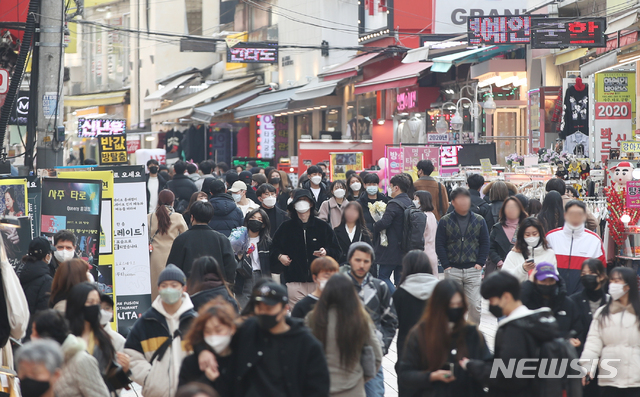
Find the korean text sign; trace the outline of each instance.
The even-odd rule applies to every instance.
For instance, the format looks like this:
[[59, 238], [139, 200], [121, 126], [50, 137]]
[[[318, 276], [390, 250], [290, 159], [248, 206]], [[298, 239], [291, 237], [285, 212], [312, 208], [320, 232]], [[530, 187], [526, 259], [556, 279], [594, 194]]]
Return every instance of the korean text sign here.
[[626, 187], [626, 208], [640, 209], [640, 181], [628, 181]]
[[610, 149], [621, 149], [621, 143], [631, 139], [632, 123], [632, 111], [630, 102], [595, 102], [595, 157], [596, 161], [607, 161]]

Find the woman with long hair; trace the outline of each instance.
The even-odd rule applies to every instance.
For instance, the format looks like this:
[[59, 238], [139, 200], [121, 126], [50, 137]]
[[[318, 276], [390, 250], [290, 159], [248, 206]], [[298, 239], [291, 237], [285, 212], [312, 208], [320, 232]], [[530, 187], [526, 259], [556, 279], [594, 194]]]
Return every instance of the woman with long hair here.
[[537, 218], [529, 217], [522, 221], [517, 232], [515, 244], [511, 250], [506, 256], [502, 270], [508, 272], [516, 277], [521, 283], [527, 280], [529, 272], [534, 269], [537, 264], [543, 262], [547, 262], [557, 266], [557, 261], [556, 256], [553, 250], [549, 248], [545, 235], [543, 226]]
[[546, 194], [542, 204], [542, 208], [537, 216], [545, 230], [545, 234], [557, 228], [562, 228], [564, 225], [564, 208], [562, 196], [557, 191], [551, 191]]
[[542, 206], [541, 201], [535, 198], [531, 198], [529, 201], [529, 204], [526, 210], [530, 217], [531, 216], [535, 217], [540, 213]]
[[264, 209], [258, 208], [247, 213], [244, 220], [244, 226], [247, 227], [249, 238], [249, 245], [247, 251], [237, 259], [244, 269], [252, 269], [250, 275], [248, 270], [244, 273], [236, 272], [235, 293], [241, 307], [245, 307], [249, 301], [256, 282], [263, 277], [271, 278], [270, 249], [272, 241], [270, 235], [270, 220]]
[[585, 346], [580, 358], [582, 363], [588, 363], [585, 369], [591, 372], [591, 364], [597, 359], [600, 374], [611, 374], [611, 365], [606, 362], [612, 362], [617, 371], [613, 376], [600, 376], [595, 380], [592, 373], [588, 373], [587, 378], [583, 379], [583, 384], [590, 382], [597, 382], [601, 390], [601, 396], [613, 397], [622, 396], [640, 396], [640, 295], [638, 289], [638, 280], [636, 272], [630, 268], [622, 267], [616, 267], [610, 271], [608, 291], [610, 298], [608, 302], [596, 311], [586, 339]]
[[174, 211], [173, 206], [175, 195], [171, 190], [165, 189], [160, 192], [158, 196], [158, 204], [155, 210], [148, 215], [149, 240], [151, 285], [152, 301], [158, 296], [157, 283], [160, 272], [165, 268], [173, 242], [178, 235], [188, 230], [188, 227], [182, 215]]
[[58, 268], [52, 281], [51, 290], [51, 294], [49, 302], [49, 306], [54, 309], [64, 313], [66, 310], [66, 306], [69, 293], [74, 286], [83, 282], [89, 281], [87, 274], [88, 263], [82, 259], [78, 258], [74, 258], [66, 262], [60, 263]]
[[287, 200], [289, 197], [290, 190], [288, 180], [288, 176], [282, 171], [276, 169], [272, 169], [266, 174], [268, 179], [268, 183], [275, 187], [276, 189], [277, 204], [282, 210], [287, 211]]
[[343, 264], [347, 262], [347, 255], [350, 245], [355, 242], [365, 242], [372, 245], [372, 235], [366, 226], [362, 207], [358, 202], [352, 201], [345, 204], [340, 223], [334, 230], [342, 250], [342, 254], [338, 261], [339, 264]]
[[[126, 374], [129, 370], [129, 360], [128, 355], [121, 353], [117, 353], [112, 343], [109, 335], [100, 323], [100, 315], [101, 303], [100, 294], [97, 285], [85, 282], [77, 285], [72, 288], [69, 294], [65, 315], [65, 317], [69, 323], [69, 328], [72, 334], [83, 339], [87, 346], [86, 350], [90, 354], [98, 361], [99, 368], [104, 378], [110, 371], [115, 361], [123, 368], [119, 369]], [[117, 388], [106, 379], [107, 386], [112, 393]]]
[[346, 184], [347, 188], [347, 201], [353, 201], [357, 200], [365, 193], [364, 184], [362, 178], [358, 174], [353, 174], [347, 178]]
[[504, 201], [509, 197], [509, 190], [508, 186], [505, 182], [501, 181], [494, 181], [489, 188], [489, 192], [490, 206], [493, 218], [495, 220], [499, 219], [500, 211]]
[[15, 190], [13, 187], [9, 187], [4, 193], [5, 203], [5, 209], [2, 215], [8, 216], [12, 216], [19, 217], [24, 215], [24, 212], [21, 210], [17, 200]]
[[456, 280], [444, 279], [438, 283], [434, 289], [421, 319], [408, 335], [402, 356], [396, 366], [399, 384], [403, 384], [411, 393], [405, 395], [452, 396], [464, 396], [471, 397], [484, 395], [482, 385], [473, 380], [458, 364], [461, 358], [472, 356], [477, 359], [486, 360], [492, 357], [482, 335], [476, 326], [466, 322], [465, 317], [468, 308], [463, 287]]
[[192, 194], [187, 208], [183, 214], [182, 215], [184, 220], [188, 227], [189, 229], [191, 226], [190, 220], [191, 216], [190, 211], [192, 205], [197, 201], [201, 201], [208, 202], [209, 200], [208, 195], [206, 192], [200, 191]]
[[187, 283], [187, 292], [190, 296], [191, 300], [196, 311], [201, 307], [218, 296], [220, 296], [232, 305], [237, 314], [238, 310], [238, 303], [234, 298], [228, 284], [224, 278], [224, 273], [216, 259], [210, 256], [205, 256], [194, 260]]
[[498, 222], [494, 225], [490, 232], [490, 251], [489, 256], [491, 264], [489, 271], [501, 268], [507, 255], [513, 247], [516, 241], [516, 235], [520, 224], [527, 216], [523, 206], [520, 201], [515, 197], [507, 197], [503, 202], [499, 212]]
[[366, 397], [364, 386], [366, 381], [361, 363], [361, 355], [365, 346], [371, 346], [374, 350], [376, 373], [380, 367], [382, 359], [382, 351], [373, 324], [350, 279], [341, 275], [335, 275], [330, 278], [312, 312], [306, 318], [313, 335], [323, 344], [330, 376], [330, 397]]
[[319, 210], [318, 218], [328, 222], [331, 227], [334, 228], [340, 224], [345, 205], [350, 201], [346, 199], [347, 186], [345, 180], [335, 180], [330, 184], [329, 193], [330, 198], [322, 203]]
[[435, 243], [437, 228], [437, 221], [434, 213], [433, 212], [435, 208], [433, 204], [431, 192], [425, 191], [416, 191], [414, 194], [413, 202], [416, 207], [425, 213], [427, 219], [424, 234], [424, 238], [425, 242], [424, 251], [427, 256], [432, 267], [432, 274], [436, 276], [438, 275], [438, 260], [435, 248]]

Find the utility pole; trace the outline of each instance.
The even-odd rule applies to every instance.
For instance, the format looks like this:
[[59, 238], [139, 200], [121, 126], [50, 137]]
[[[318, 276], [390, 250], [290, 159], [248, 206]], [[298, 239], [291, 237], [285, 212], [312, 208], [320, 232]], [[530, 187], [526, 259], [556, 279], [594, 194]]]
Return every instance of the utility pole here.
[[38, 169], [45, 169], [63, 165], [64, 143], [64, 129], [59, 132], [58, 127], [63, 125], [63, 117], [61, 113], [63, 102], [62, 98], [64, 41], [64, 31], [65, 23], [64, 0], [42, 0], [39, 26], [39, 40], [35, 45], [39, 47], [37, 95], [30, 98], [30, 107], [35, 106], [37, 110], [36, 145], [36, 164]]

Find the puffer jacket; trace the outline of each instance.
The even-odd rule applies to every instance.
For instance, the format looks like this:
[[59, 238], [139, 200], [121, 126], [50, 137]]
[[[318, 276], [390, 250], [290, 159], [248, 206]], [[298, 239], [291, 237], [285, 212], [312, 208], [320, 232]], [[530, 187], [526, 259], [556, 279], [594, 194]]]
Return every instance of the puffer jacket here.
[[[517, 278], [520, 284], [528, 279], [528, 272], [525, 271], [523, 267], [525, 260], [523, 254], [512, 250], [508, 253], [501, 270], [508, 272]], [[533, 259], [535, 264], [543, 262], [547, 262], [557, 266], [555, 251], [550, 249], [546, 249], [541, 245], [532, 250], [529, 248], [528, 258]]]
[[[179, 374], [182, 361], [188, 353], [185, 349], [182, 338], [187, 333], [192, 321], [197, 314], [193, 309], [193, 305], [188, 295], [184, 293], [181, 308], [170, 317], [165, 311], [159, 296], [152, 305], [134, 324], [126, 340], [124, 352], [130, 356], [130, 367], [132, 374], [131, 379], [142, 386], [142, 395], [146, 397], [173, 397], [177, 391]], [[162, 347], [167, 340], [172, 341]]]
[[109, 391], [101, 375], [97, 360], [86, 351], [86, 345], [83, 339], [79, 338], [74, 335], [68, 335], [61, 347], [64, 357], [64, 363], [60, 377], [56, 383], [54, 391], [56, 396], [73, 397], [81, 397], [85, 396], [100, 397], [109, 397]]
[[[631, 305], [625, 307], [618, 301], [614, 301], [609, 304], [610, 315], [600, 324], [602, 313], [605, 306], [599, 308], [596, 312], [590, 327], [580, 360], [588, 360], [599, 359], [598, 363], [600, 376], [597, 380], [600, 387], [607, 386], [622, 388], [635, 388], [640, 387], [640, 332], [636, 315]], [[618, 373], [609, 378], [601, 377], [610, 373], [610, 367], [615, 367]], [[607, 363], [602, 360], [617, 360]]]
[[210, 200], [211, 205], [212, 204], [214, 211], [213, 217], [209, 223], [210, 227], [228, 237], [233, 229], [242, 226], [243, 222], [243, 215], [241, 211], [228, 193], [214, 195]]
[[19, 277], [20, 282], [28, 302], [30, 315], [32, 315], [41, 310], [47, 310], [52, 282], [52, 278], [50, 274], [48, 264], [40, 260], [33, 262], [26, 262]]
[[186, 175], [181, 175], [175, 174], [172, 180], [171, 180], [166, 183], [166, 188], [170, 190], [174, 193], [176, 201], [181, 200], [185, 200], [188, 202], [190, 199], [192, 194], [198, 191], [198, 189], [192, 180]]

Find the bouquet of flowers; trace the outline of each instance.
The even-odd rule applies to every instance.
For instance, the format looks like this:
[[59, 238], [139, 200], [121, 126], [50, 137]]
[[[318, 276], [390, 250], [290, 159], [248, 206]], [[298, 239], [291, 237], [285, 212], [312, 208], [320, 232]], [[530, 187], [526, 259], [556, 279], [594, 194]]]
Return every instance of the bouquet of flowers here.
[[248, 231], [246, 227], [242, 226], [232, 230], [229, 236], [229, 239], [233, 250], [236, 256], [243, 255], [245, 254], [249, 246], [249, 240]]
[[[387, 204], [382, 201], [377, 201], [374, 203], [368, 203], [368, 207], [371, 215], [374, 221], [378, 221], [381, 220], [386, 210]], [[382, 230], [380, 234], [381, 245], [385, 247], [388, 246], [388, 239], [386, 234], [386, 230]]]

